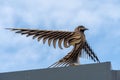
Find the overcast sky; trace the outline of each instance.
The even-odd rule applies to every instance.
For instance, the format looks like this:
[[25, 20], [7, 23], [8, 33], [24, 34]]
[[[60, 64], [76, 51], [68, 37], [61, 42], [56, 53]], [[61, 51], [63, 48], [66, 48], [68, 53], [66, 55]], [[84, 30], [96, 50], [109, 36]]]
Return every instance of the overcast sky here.
[[[46, 68], [61, 58], [69, 52], [72, 48], [73, 47], [67, 48], [65, 48], [62, 50], [58, 48], [54, 49], [53, 46], [49, 47], [46, 42], [46, 44], [42, 44], [42, 40], [41, 42], [37, 42], [37, 40], [32, 40], [32, 38], [31, 37], [27, 38], [18, 34], [5, 30], [4, 28], [12, 27], [17, 28], [29, 28], [36, 29], [57, 30], [67, 30], [72, 31], [79, 25], [83, 25], [90, 29], [89, 30], [85, 32], [86, 37], [88, 42], [91, 46], [93, 50], [97, 55], [101, 61], [101, 62], [105, 62], [110, 61], [112, 64], [112, 69], [120, 69], [120, 1], [118, 0], [90, 0], [92, 1], [86, 0], [0, 0], [0, 72], [18, 71], [20, 70], [39, 69]], [[93, 61], [85, 59], [86, 58], [81, 58], [81, 64], [85, 64], [94, 63]]]

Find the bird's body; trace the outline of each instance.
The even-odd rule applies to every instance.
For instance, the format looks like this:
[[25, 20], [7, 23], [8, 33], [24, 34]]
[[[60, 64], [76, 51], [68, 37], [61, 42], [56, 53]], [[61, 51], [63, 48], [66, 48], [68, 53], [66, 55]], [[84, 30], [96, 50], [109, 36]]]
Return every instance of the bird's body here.
[[[84, 54], [85, 56], [85, 54], [89, 56], [87, 57], [89, 57], [96, 62], [100, 62], [99, 60], [88, 44], [85, 37], [84, 32], [84, 31], [88, 29], [83, 26], [78, 26], [73, 32], [65, 31], [55, 31], [41, 30], [25, 29], [7, 28], [14, 31], [16, 31], [16, 33], [27, 34], [26, 36], [28, 37], [29, 36], [33, 36], [33, 39], [37, 38], [39, 42], [43, 37], [43, 43], [47, 42], [45, 41], [48, 40], [49, 47], [52, 41], [53, 43], [54, 48], [56, 47], [56, 43], [58, 40], [58, 45], [62, 50], [62, 46], [61, 45], [63, 41], [63, 43], [65, 48], [67, 48], [71, 46], [73, 46], [73, 49], [64, 57], [49, 67], [57, 67], [72, 66], [81, 64], [79, 62], [79, 57]], [[85, 53], [82, 52], [84, 51]]]

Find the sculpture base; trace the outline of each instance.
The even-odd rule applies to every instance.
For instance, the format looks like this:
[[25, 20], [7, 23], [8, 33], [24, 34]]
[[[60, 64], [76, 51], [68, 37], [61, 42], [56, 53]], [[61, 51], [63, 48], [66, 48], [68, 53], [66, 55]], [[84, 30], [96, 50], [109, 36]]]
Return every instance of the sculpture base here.
[[40, 69], [33, 70], [21, 71], [14, 72], [0, 73], [0, 80], [120, 80], [120, 71], [117, 71], [111, 70], [111, 66], [110, 62], [106, 62], [104, 63], [88, 64], [84, 65], [69, 67], [54, 68]]

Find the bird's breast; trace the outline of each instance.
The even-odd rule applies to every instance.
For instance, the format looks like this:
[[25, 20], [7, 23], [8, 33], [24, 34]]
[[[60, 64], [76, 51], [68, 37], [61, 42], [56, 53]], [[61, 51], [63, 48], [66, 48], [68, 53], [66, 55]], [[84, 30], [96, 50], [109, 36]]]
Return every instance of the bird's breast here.
[[84, 43], [85, 39], [85, 38], [84, 34], [77, 34], [79, 33], [75, 34], [72, 36], [71, 37], [69, 41], [69, 44], [75, 46], [75, 44], [82, 43]]

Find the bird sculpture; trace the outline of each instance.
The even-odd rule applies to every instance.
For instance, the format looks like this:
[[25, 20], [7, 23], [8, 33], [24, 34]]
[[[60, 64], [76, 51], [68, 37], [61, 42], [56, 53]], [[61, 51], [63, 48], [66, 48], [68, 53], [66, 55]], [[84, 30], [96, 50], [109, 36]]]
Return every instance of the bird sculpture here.
[[52, 42], [55, 49], [56, 48], [56, 44], [58, 41], [58, 45], [60, 49], [64, 49], [62, 47], [62, 43], [66, 49], [67, 48], [71, 46], [73, 46], [73, 49], [65, 56], [61, 59], [50, 66], [49, 67], [49, 68], [54, 67], [60, 67], [73, 66], [80, 65], [79, 58], [83, 56], [81, 55], [86, 55], [87, 57], [95, 62], [99, 62], [98, 63], [100, 62], [98, 58], [94, 52], [92, 50], [90, 46], [89, 46], [85, 37], [84, 31], [88, 30], [88, 29], [81, 25], [82, 26], [79, 26], [76, 28], [75, 29], [72, 33], [72, 31], [61, 31], [45, 30], [32, 29], [28, 29], [12, 28], [6, 28], [8, 29], [17, 32], [15, 33], [19, 33], [23, 35], [27, 34], [26, 35], [26, 37], [31, 36], [32, 36], [33, 40], [34, 39], [36, 38], [39, 42], [42, 38], [44, 44], [47, 40], [48, 42], [49, 47]]

